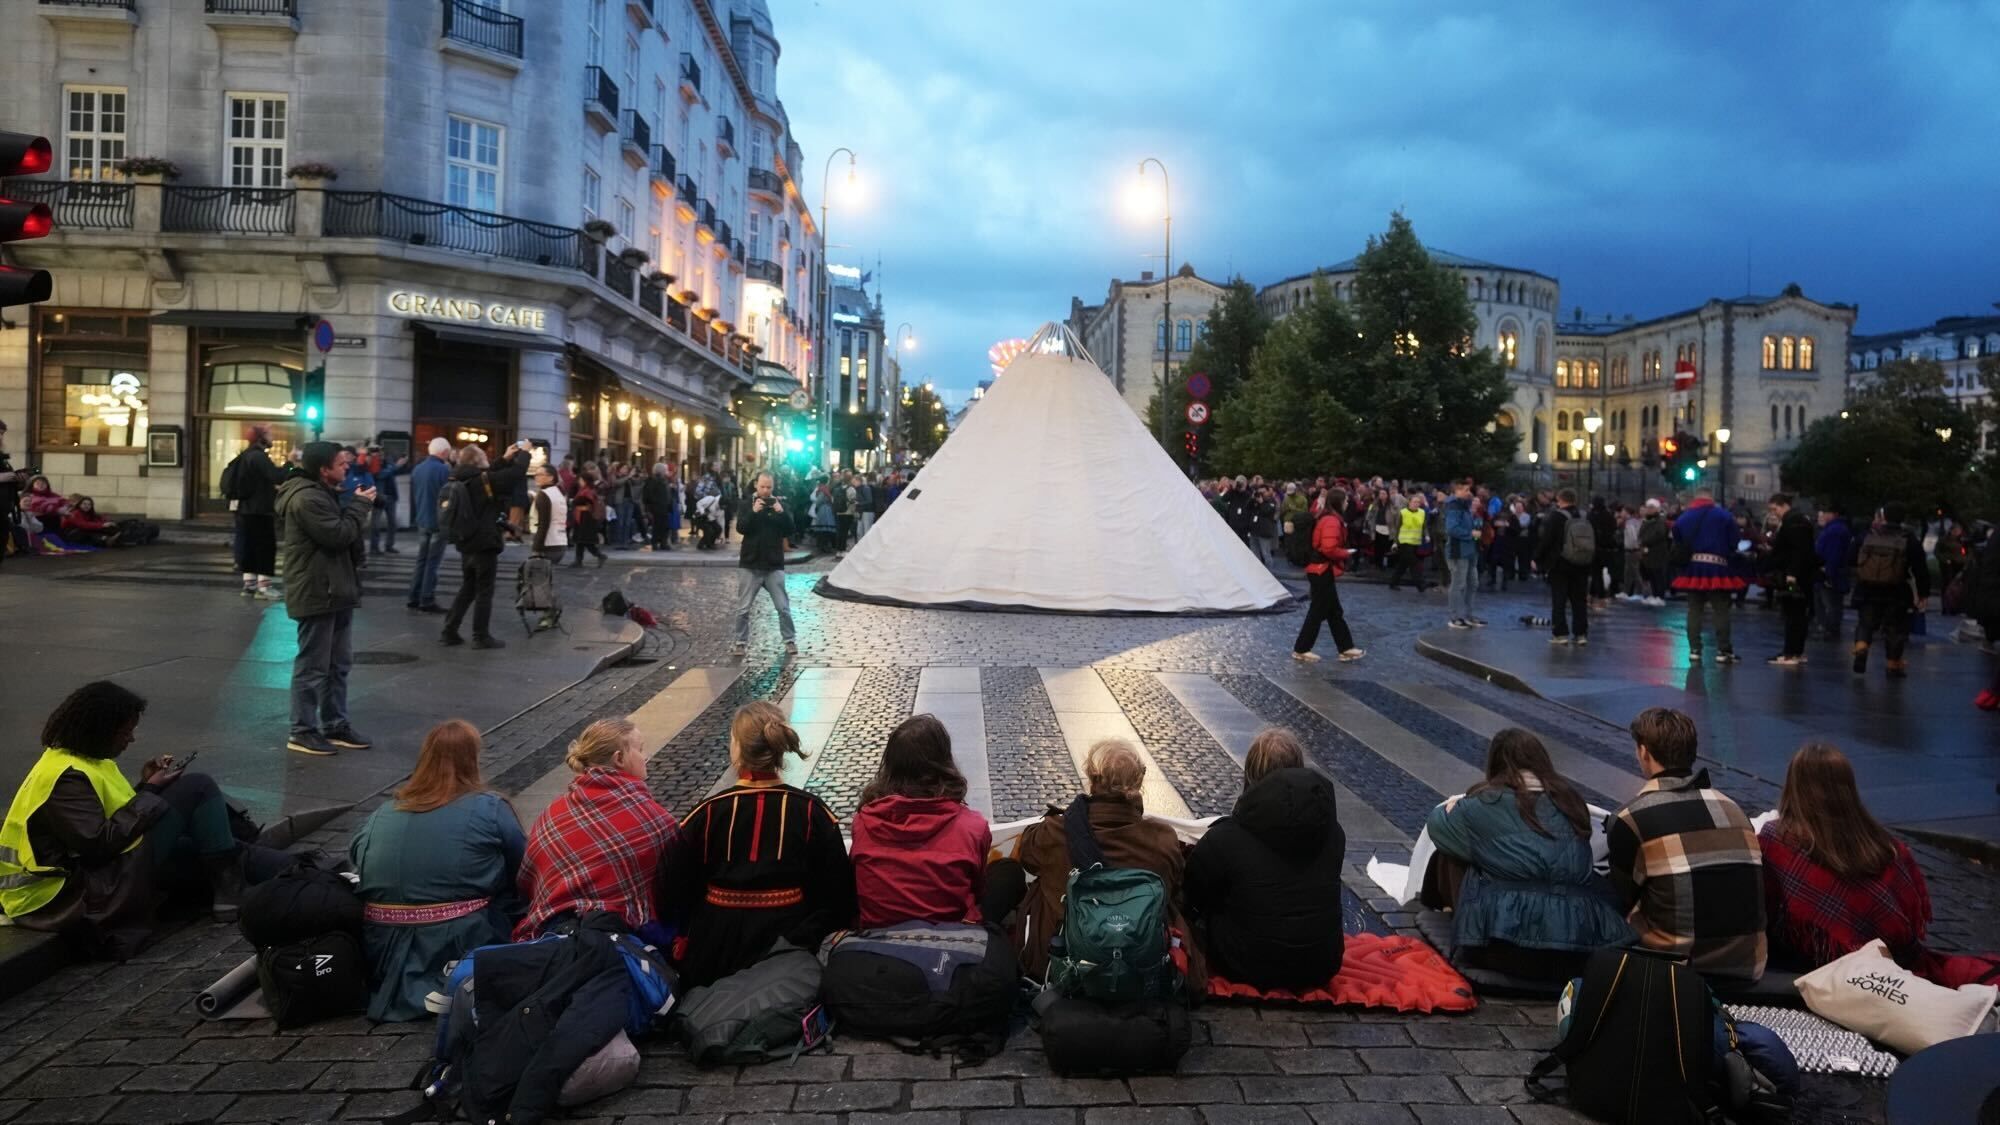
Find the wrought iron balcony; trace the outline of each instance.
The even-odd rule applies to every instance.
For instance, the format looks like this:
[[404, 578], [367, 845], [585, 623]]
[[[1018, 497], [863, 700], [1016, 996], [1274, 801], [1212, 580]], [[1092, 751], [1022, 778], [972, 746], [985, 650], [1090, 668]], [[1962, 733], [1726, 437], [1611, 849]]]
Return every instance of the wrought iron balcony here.
[[748, 174], [748, 187], [749, 191], [771, 197], [775, 200], [783, 197], [784, 191], [781, 178], [773, 171], [768, 169], [752, 168]]
[[779, 263], [765, 259], [753, 258], [746, 261], [746, 275], [751, 280], [764, 282], [776, 286], [783, 286], [783, 270]]
[[649, 125], [643, 116], [635, 109], [627, 109], [621, 116], [621, 132], [628, 157], [636, 157], [637, 166], [643, 166], [648, 159], [651, 146]]
[[56, 230], [123, 230], [132, 228], [133, 187], [130, 183], [17, 179], [0, 182], [0, 195], [21, 202], [43, 202], [51, 209]]
[[595, 65], [586, 67], [585, 90], [586, 102], [603, 108], [614, 121], [619, 113], [619, 90], [604, 68]]
[[323, 233], [330, 237], [380, 237], [422, 246], [489, 255], [542, 266], [576, 268], [581, 260], [580, 244], [587, 241], [573, 228], [381, 192], [353, 191], [326, 191]]
[[604, 259], [603, 283], [614, 292], [628, 300], [633, 300], [636, 280], [636, 270], [617, 255], [610, 255]]
[[443, 0], [443, 35], [447, 38], [515, 58], [523, 58], [523, 18], [468, 0]]
[[201, 187], [163, 185], [161, 205], [161, 230], [167, 232], [282, 235], [292, 235], [296, 193], [293, 189], [273, 188]]
[[681, 56], [679, 74], [681, 88], [684, 97], [691, 101], [698, 100], [701, 96], [702, 75], [700, 66], [689, 52], [683, 52]]
[[691, 177], [685, 174], [680, 174], [677, 180], [677, 200], [691, 209], [696, 208], [699, 204], [698, 187]]
[[729, 244], [731, 257], [740, 265], [746, 262], [746, 252], [744, 243], [739, 239], [731, 237], [727, 240]]
[[713, 232], [718, 224], [718, 218], [712, 203], [703, 199], [698, 205], [698, 220], [700, 224], [706, 226]]
[[656, 317], [663, 317], [663, 299], [661, 287], [641, 282], [638, 292], [638, 302], [642, 309]]
[[732, 120], [726, 116], [718, 116], [717, 123], [716, 145], [718, 150], [727, 150], [726, 155], [734, 155], [736, 139], [734, 127]]
[[257, 15], [291, 17], [296, 16], [296, 0], [205, 0], [205, 11], [214, 14], [241, 15]]
[[715, 231], [718, 242], [726, 247], [732, 240], [733, 234], [730, 224], [726, 221], [718, 221], [715, 225]]
[[135, 11], [135, 0], [39, 0], [42, 6], [56, 6], [115, 9], [127, 11]]
[[654, 145], [651, 150], [651, 175], [669, 185], [673, 184], [677, 175], [675, 158], [665, 145]]

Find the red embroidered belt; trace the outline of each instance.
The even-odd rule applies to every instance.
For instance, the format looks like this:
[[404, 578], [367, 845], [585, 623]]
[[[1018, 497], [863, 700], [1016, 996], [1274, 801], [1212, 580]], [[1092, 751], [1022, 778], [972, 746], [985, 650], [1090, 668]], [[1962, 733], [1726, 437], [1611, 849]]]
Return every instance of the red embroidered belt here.
[[711, 885], [706, 890], [705, 901], [711, 905], [727, 909], [765, 909], [787, 907], [800, 904], [803, 900], [803, 889], [798, 887], [755, 891], [735, 890]]
[[409, 926], [431, 924], [459, 919], [477, 913], [490, 905], [490, 897], [450, 903], [414, 905], [408, 904], [364, 903], [364, 921], [373, 924]]

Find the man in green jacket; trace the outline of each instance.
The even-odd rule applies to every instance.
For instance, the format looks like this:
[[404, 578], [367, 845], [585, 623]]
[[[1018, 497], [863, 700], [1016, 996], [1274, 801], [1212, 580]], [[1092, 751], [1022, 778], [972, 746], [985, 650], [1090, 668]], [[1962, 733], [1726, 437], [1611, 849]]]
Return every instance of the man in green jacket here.
[[284, 565], [286, 610], [297, 623], [298, 645], [291, 680], [291, 728], [287, 749], [310, 755], [329, 756], [343, 749], [366, 749], [372, 744], [352, 728], [347, 711], [347, 684], [351, 661], [351, 623], [360, 595], [357, 567], [376, 493], [369, 487], [344, 495], [339, 491], [352, 455], [333, 442], [310, 442], [302, 448], [301, 471], [279, 487], [275, 506]]

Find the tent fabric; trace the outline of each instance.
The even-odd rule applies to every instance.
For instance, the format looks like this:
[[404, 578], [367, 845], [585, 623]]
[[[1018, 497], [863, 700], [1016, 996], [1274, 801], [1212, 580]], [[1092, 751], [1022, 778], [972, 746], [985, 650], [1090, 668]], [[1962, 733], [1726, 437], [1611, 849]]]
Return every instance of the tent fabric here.
[[820, 586], [823, 594], [917, 606], [1022, 609], [1079, 613], [1199, 613], [1263, 611], [1289, 603], [1291, 595], [1228, 527], [1126, 405], [1107, 376], [1076, 347], [1067, 355], [1059, 344], [1068, 334], [1047, 328], [1008, 368], [903, 493]]

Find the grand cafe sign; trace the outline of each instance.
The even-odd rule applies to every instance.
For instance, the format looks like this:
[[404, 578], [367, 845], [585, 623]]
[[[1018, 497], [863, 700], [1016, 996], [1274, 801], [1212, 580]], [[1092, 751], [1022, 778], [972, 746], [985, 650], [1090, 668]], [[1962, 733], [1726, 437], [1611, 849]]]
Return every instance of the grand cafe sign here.
[[390, 310], [400, 315], [487, 325], [498, 327], [541, 332], [547, 329], [547, 310], [541, 306], [515, 304], [499, 301], [491, 302], [469, 297], [446, 296], [405, 290], [393, 290], [388, 294], [387, 303]]

